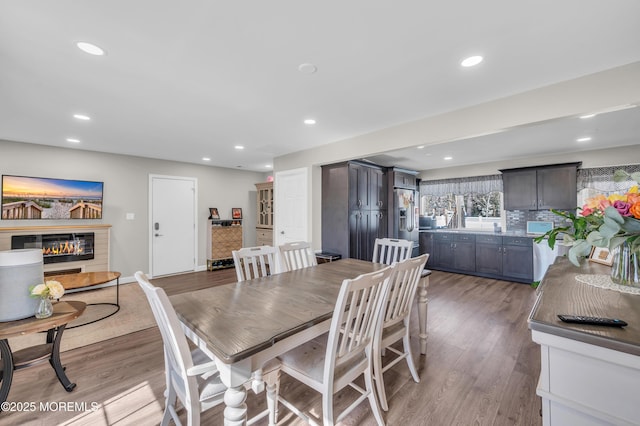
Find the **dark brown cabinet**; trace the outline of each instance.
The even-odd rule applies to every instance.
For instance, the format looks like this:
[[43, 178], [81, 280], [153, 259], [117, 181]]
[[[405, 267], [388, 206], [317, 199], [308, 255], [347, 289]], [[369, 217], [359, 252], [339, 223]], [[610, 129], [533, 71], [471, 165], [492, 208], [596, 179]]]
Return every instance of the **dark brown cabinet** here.
[[503, 177], [504, 203], [506, 210], [543, 210], [556, 209], [567, 210], [576, 208], [577, 200], [577, 168], [580, 163], [572, 163], [537, 167], [501, 170]]
[[507, 279], [516, 281], [533, 282], [533, 242], [531, 238], [517, 237], [503, 237], [502, 250], [503, 264], [502, 275]]
[[479, 274], [492, 277], [499, 277], [504, 279], [529, 283], [533, 281], [533, 243], [531, 238], [521, 237], [509, 237], [482, 235], [476, 236], [476, 272]]
[[475, 236], [468, 234], [446, 233], [436, 233], [434, 239], [434, 251], [436, 254], [433, 266], [442, 269], [463, 272], [471, 272], [475, 271], [476, 260], [475, 257]]
[[427, 231], [420, 234], [420, 253], [430, 253], [428, 267], [432, 269], [480, 276], [530, 284], [533, 280], [533, 238], [526, 237], [508, 236], [467, 232]]
[[436, 261], [436, 256], [434, 248], [434, 234], [429, 232], [419, 232], [419, 255], [425, 254], [429, 254], [429, 258], [426, 265], [427, 267], [431, 267]]
[[476, 237], [476, 272], [493, 275], [502, 275], [503, 267], [502, 244], [502, 236], [487, 236], [483, 235]]
[[375, 238], [387, 237], [387, 191], [386, 174], [384, 169], [357, 162], [347, 162], [322, 167], [322, 249], [326, 252], [338, 253], [343, 257], [348, 257], [371, 261]]

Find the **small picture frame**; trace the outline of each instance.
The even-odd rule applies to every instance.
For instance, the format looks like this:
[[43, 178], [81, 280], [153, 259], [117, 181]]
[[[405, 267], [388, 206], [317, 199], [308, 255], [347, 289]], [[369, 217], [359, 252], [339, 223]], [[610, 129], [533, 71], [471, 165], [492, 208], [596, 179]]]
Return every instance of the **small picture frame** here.
[[219, 213], [217, 208], [209, 208], [209, 210], [210, 214], [209, 219], [215, 220], [219, 220], [220, 218]]
[[235, 220], [242, 219], [242, 209], [240, 208], [232, 208], [232, 219]]
[[594, 247], [591, 252], [589, 259], [590, 261], [610, 266], [612, 266], [613, 262], [613, 255], [608, 248], [598, 247]]

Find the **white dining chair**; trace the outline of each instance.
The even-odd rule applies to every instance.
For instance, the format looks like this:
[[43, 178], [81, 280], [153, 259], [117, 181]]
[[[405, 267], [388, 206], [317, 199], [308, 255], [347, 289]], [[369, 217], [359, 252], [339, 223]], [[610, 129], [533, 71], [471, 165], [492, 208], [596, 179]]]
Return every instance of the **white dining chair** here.
[[277, 248], [272, 246], [260, 246], [256, 247], [247, 247], [232, 251], [232, 256], [234, 261], [234, 265], [238, 281], [243, 281], [275, 274], [282, 272], [282, 267], [279, 252]]
[[[409, 336], [409, 324], [411, 311], [417, 287], [429, 255], [424, 254], [418, 257], [407, 259], [396, 264], [390, 279], [390, 283], [382, 319], [379, 323], [378, 330], [378, 338], [374, 340], [373, 374], [377, 393], [382, 409], [386, 411], [388, 407], [383, 377], [383, 373], [405, 358], [411, 374], [416, 383], [420, 381], [412, 355]], [[385, 349], [397, 355], [393, 360], [382, 366], [382, 355]], [[391, 346], [401, 339], [403, 343], [403, 350], [400, 351]]]
[[284, 266], [285, 270], [290, 271], [307, 267], [317, 265], [317, 260], [311, 248], [310, 242], [298, 241], [283, 244], [279, 246], [280, 253]]
[[401, 261], [411, 257], [413, 246], [413, 242], [408, 240], [387, 238], [376, 238], [374, 245], [374, 248], [372, 261], [375, 263], [381, 263], [391, 265], [392, 263]]
[[[134, 276], [147, 297], [161, 334], [163, 342], [165, 361], [166, 387], [165, 394], [165, 408], [161, 422], [161, 426], [167, 426], [172, 418], [176, 425], [182, 424], [178, 415], [176, 404], [178, 399], [187, 412], [187, 425], [192, 426], [200, 425], [200, 414], [205, 411], [224, 402], [224, 395], [227, 388], [222, 382], [214, 360], [198, 347], [191, 351], [188, 342], [175, 311], [168, 297], [162, 288], [154, 286], [142, 271], [137, 271]], [[246, 424], [251, 425], [269, 414], [269, 424], [274, 425], [276, 420], [277, 385], [273, 394], [267, 393], [267, 404], [268, 408], [250, 419]], [[261, 373], [277, 377], [279, 364], [276, 360], [268, 363]], [[251, 386], [248, 382], [246, 387]]]
[[[280, 356], [281, 370], [322, 394], [322, 422], [325, 426], [333, 425], [346, 417], [354, 408], [367, 399], [378, 425], [385, 425], [375, 393], [372, 375], [372, 347], [377, 325], [380, 319], [383, 305], [389, 286], [389, 280], [393, 267], [387, 267], [379, 271], [344, 280], [341, 286], [332, 318], [329, 332]], [[348, 385], [360, 392], [360, 396], [342, 412], [338, 416], [334, 416], [334, 394]], [[280, 395], [278, 401], [308, 423], [318, 425], [317, 421], [310, 414], [304, 413]], [[364, 374], [365, 390], [353, 382], [358, 378]]]

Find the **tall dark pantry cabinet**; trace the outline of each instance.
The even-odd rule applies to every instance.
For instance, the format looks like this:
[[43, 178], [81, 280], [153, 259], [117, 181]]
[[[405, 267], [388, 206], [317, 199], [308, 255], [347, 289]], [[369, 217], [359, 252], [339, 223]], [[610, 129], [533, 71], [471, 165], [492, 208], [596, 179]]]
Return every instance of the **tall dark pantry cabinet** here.
[[375, 239], [386, 237], [388, 232], [387, 217], [387, 177], [384, 169], [370, 164], [353, 161], [322, 166], [322, 251], [342, 254], [342, 258], [347, 257], [371, 261]]

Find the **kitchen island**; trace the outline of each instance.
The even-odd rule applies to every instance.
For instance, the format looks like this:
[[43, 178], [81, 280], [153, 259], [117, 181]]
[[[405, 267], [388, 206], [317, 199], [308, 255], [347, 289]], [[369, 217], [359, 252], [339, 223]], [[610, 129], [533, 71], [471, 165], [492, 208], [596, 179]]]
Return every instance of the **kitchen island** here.
[[[580, 268], [574, 266], [565, 257], [559, 257], [549, 269], [537, 291], [538, 297], [529, 317], [529, 325], [533, 341], [541, 346], [541, 371], [536, 394], [542, 397], [543, 425], [640, 425], [640, 295], [624, 293], [614, 290], [601, 288], [585, 283], [585, 274], [609, 275], [610, 267], [586, 261]], [[624, 328], [564, 323], [558, 319], [557, 314], [618, 318], [629, 323]]]

